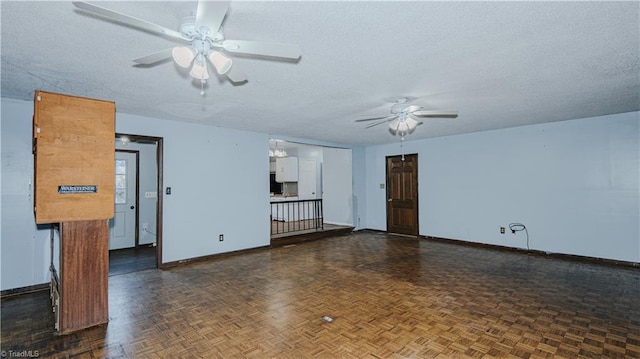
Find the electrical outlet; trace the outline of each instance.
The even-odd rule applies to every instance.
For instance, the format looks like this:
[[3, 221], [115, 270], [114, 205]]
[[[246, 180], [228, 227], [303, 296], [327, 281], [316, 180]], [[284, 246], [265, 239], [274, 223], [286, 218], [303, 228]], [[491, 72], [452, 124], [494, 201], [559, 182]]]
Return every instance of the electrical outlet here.
[[505, 234], [505, 227], [502, 227], [501, 225], [500, 230], [500, 234]]
[[147, 231], [148, 229], [148, 223], [142, 223], [142, 227], [143, 231]]
[[219, 237], [219, 241], [224, 241], [224, 234], [220, 234]]

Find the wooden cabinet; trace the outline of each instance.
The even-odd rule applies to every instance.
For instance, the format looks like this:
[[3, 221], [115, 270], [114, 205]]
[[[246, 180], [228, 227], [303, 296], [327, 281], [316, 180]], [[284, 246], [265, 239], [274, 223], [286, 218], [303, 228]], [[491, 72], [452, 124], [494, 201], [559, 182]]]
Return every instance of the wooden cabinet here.
[[55, 328], [61, 334], [67, 334], [71, 332], [108, 322], [108, 271], [109, 267], [108, 242], [109, 228], [107, 220], [94, 220], [92, 221], [77, 221], [60, 223], [56, 228], [57, 234], [52, 233], [52, 256], [51, 271], [52, 275], [51, 294], [56, 319]]
[[276, 182], [298, 182], [298, 157], [282, 157], [280, 158], [276, 158]]
[[[115, 134], [115, 103], [46, 92], [36, 90], [34, 101], [33, 134], [34, 176], [34, 207], [36, 224], [59, 223], [57, 247], [52, 246], [52, 254], [56, 253], [57, 257], [52, 259], [51, 295], [56, 316], [56, 328], [61, 335], [108, 322], [108, 250], [109, 230], [108, 221], [114, 214]], [[56, 242], [52, 235], [52, 244]]]
[[34, 102], [33, 133], [34, 172], [34, 207], [36, 223], [56, 223], [68, 221], [106, 219], [113, 217], [114, 213], [115, 103], [110, 102], [57, 94], [40, 91], [36, 91]]

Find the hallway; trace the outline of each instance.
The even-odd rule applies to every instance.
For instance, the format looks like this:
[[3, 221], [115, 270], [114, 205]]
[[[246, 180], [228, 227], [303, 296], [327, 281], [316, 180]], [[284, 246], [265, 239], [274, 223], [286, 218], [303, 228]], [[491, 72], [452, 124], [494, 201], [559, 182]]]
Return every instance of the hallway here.
[[109, 276], [118, 275], [156, 268], [156, 246], [140, 246], [137, 248], [129, 248], [113, 250], [109, 251]]

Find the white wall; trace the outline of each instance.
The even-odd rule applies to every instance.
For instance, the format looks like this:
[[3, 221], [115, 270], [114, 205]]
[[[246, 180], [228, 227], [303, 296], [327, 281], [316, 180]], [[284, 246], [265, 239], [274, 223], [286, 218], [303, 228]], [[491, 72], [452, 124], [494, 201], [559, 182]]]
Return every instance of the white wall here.
[[[634, 262], [640, 262], [640, 182], [639, 157], [640, 112], [629, 113], [416, 141], [406, 141], [405, 153], [419, 153], [419, 218], [420, 234], [424, 235], [521, 248], [526, 248], [526, 232], [499, 234], [499, 227], [514, 222], [523, 223], [528, 228], [530, 249]], [[399, 140], [397, 144], [366, 148], [367, 228], [386, 230], [385, 190], [378, 187], [385, 182], [385, 156], [400, 154]], [[418, 131], [428, 131], [428, 124], [423, 128]]]
[[33, 104], [30, 102], [2, 99], [0, 116], [1, 138], [1, 169], [2, 185], [1, 189], [2, 225], [0, 231], [0, 290], [11, 289], [45, 283], [49, 281], [50, 247], [48, 226], [41, 226], [39, 231], [36, 225], [33, 210], [33, 185], [32, 126]]
[[[163, 263], [201, 256], [269, 245], [268, 135], [129, 115], [118, 113], [116, 117], [116, 132], [160, 137], [164, 137], [164, 186], [172, 186], [172, 195], [164, 195]], [[7, 99], [3, 98], [1, 103], [2, 155], [2, 224], [0, 242], [1, 276], [0, 289], [4, 290], [45, 283], [49, 281], [49, 232], [47, 226], [37, 230], [34, 219], [31, 182], [33, 177], [33, 159], [31, 151], [32, 102]], [[225, 234], [224, 242], [218, 242], [218, 234]]]
[[[164, 137], [164, 187], [172, 187], [172, 194], [163, 196], [163, 262], [171, 262], [183, 259], [269, 245], [269, 182], [268, 135], [209, 126], [118, 114], [115, 130], [120, 133]], [[224, 242], [218, 241], [218, 234], [224, 234]]]

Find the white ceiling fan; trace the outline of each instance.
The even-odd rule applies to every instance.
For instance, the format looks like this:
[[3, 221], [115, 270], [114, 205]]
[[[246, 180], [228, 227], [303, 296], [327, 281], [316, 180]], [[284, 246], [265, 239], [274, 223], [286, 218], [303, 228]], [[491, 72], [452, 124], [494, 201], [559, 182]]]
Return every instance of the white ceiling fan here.
[[177, 31], [128, 15], [85, 2], [72, 2], [77, 8], [106, 18], [178, 41], [190, 45], [171, 47], [133, 60], [136, 64], [145, 65], [152, 65], [172, 57], [177, 64], [184, 68], [190, 68], [190, 75], [204, 84], [210, 76], [208, 68], [210, 63], [219, 75], [226, 75], [233, 83], [239, 83], [247, 80], [246, 74], [233, 63], [233, 61], [223, 53], [235, 53], [297, 60], [302, 55], [299, 46], [293, 44], [225, 39], [221, 26], [229, 5], [229, 1], [209, 1], [199, 0], [197, 7], [196, 15], [184, 18]]
[[404, 136], [413, 132], [417, 126], [422, 124], [421, 118], [456, 118], [458, 115], [457, 111], [444, 111], [424, 110], [422, 106], [411, 104], [416, 98], [412, 97], [401, 97], [396, 99], [390, 110], [390, 114], [381, 115], [372, 117], [363, 118], [355, 120], [357, 122], [372, 121], [379, 120], [365, 127], [370, 128], [384, 123], [389, 122], [389, 130], [395, 135]]

